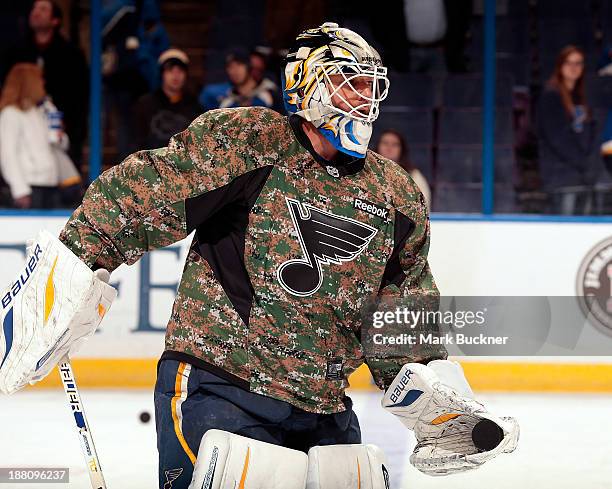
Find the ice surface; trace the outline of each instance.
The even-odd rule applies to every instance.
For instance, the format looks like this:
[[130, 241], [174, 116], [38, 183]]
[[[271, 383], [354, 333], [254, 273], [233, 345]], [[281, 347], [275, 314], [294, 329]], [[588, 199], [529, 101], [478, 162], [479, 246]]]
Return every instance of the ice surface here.
[[[574, 489], [579, 486], [594, 489], [608, 489], [612, 487], [612, 395], [570, 395], [490, 394], [478, 396], [497, 414], [516, 416], [521, 424], [521, 440], [515, 454], [501, 456], [476, 471], [435, 479], [421, 474], [408, 464], [408, 456], [414, 444], [413, 438], [397, 419], [380, 409], [380, 393], [352, 392], [352, 396], [360, 419], [364, 442], [377, 444], [387, 452], [393, 489], [532, 489]], [[71, 469], [71, 482], [61, 488], [90, 488], [73, 422], [63, 391], [36, 390], [0, 397], [0, 467], [64, 466]], [[139, 418], [141, 411], [153, 412], [152, 391], [84, 390], [82, 396], [109, 489], [149, 489], [157, 487], [157, 458], [154, 419], [144, 425]], [[61, 487], [45, 484], [18, 484], [16, 489]]]

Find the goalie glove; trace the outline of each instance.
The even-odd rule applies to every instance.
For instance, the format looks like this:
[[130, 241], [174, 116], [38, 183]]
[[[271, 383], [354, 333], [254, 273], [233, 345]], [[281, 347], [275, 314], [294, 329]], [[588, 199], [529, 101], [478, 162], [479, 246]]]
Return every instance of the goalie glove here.
[[[499, 454], [512, 452], [516, 447], [519, 435], [519, 426], [515, 419], [497, 417], [489, 413], [483, 405], [476, 401], [459, 364], [446, 360], [435, 360], [426, 365], [414, 363], [404, 365], [386, 392], [381, 405], [398, 417], [404, 425], [415, 433], [417, 444], [410, 458], [411, 464], [422, 472], [432, 476], [449, 474], [476, 468]], [[499, 427], [497, 437], [490, 449], [486, 450], [477, 447], [473, 438], [473, 428], [483, 420], [493, 421]]]
[[18, 278], [2, 292], [0, 318], [0, 392], [13, 393], [28, 383], [34, 383], [44, 378], [65, 355], [72, 354], [93, 334], [116, 296], [116, 290], [107, 283], [111, 275], [105, 269], [93, 272], [56, 238], [43, 230], [32, 244], [28, 243], [26, 264]]

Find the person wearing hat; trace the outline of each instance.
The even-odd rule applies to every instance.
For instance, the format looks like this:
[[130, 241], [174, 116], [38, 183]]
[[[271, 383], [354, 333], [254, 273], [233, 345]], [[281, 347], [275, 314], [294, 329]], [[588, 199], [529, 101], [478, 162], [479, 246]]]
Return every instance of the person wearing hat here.
[[63, 12], [56, 0], [34, 0], [31, 7], [28, 18], [28, 32], [26, 38], [12, 46], [6, 46], [5, 55], [0, 61], [0, 86], [12, 67], [18, 63], [33, 63], [42, 68], [45, 81], [45, 88], [55, 105], [63, 114], [63, 123], [70, 142], [68, 153], [75, 164], [80, 167], [83, 157], [83, 145], [87, 137], [89, 94], [89, 69], [83, 50], [64, 37], [61, 32]]
[[200, 95], [199, 100], [205, 110], [210, 110], [220, 108], [249, 107], [256, 106], [274, 108], [278, 106], [275, 93], [278, 89], [275, 84], [265, 78], [259, 81], [254, 78], [251, 68], [251, 62], [249, 53], [241, 49], [230, 51], [226, 58], [225, 68], [228, 82], [216, 84], [212, 84], [205, 86]]
[[160, 88], [140, 98], [135, 107], [135, 114], [136, 142], [138, 148], [151, 149], [166, 146], [172, 136], [183, 130], [203, 111], [196, 98], [188, 93], [185, 88], [188, 72], [189, 59], [185, 52], [174, 48], [163, 51], [158, 60], [161, 76], [161, 84]]

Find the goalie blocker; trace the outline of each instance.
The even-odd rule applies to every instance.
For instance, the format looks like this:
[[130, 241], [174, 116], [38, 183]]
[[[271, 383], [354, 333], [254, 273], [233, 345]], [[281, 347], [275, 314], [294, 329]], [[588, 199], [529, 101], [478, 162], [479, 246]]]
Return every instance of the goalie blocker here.
[[116, 291], [108, 284], [109, 274], [105, 269], [93, 272], [56, 238], [44, 230], [29, 247], [25, 265], [16, 280], [3, 291], [0, 318], [0, 392], [13, 393], [29, 383], [34, 383], [44, 378], [63, 357], [74, 353], [84, 341], [94, 333], [116, 296]]
[[303, 452], [233, 434], [225, 431], [213, 429], [206, 432], [201, 441], [190, 489], [215, 489], [238, 488], [261, 489], [388, 489], [389, 485], [383, 452], [375, 445], [336, 445], [311, 447], [307, 455]]

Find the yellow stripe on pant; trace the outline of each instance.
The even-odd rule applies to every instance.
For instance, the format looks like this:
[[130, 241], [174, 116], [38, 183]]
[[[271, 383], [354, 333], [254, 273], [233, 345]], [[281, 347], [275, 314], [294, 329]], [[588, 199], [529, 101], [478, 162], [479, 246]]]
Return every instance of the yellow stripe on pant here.
[[246, 479], [249, 467], [250, 455], [250, 447], [247, 448], [247, 453], [246, 455], [242, 473], [238, 489], [245, 489], [245, 487]]
[[189, 375], [191, 371], [191, 365], [183, 362], [181, 362], [177, 372], [175, 384], [175, 394], [171, 402], [172, 417], [174, 422], [175, 433], [183, 449], [193, 464], [195, 464], [196, 458], [186, 441], [183, 435], [182, 428], [182, 421], [183, 417], [181, 408], [183, 403], [187, 397]]

